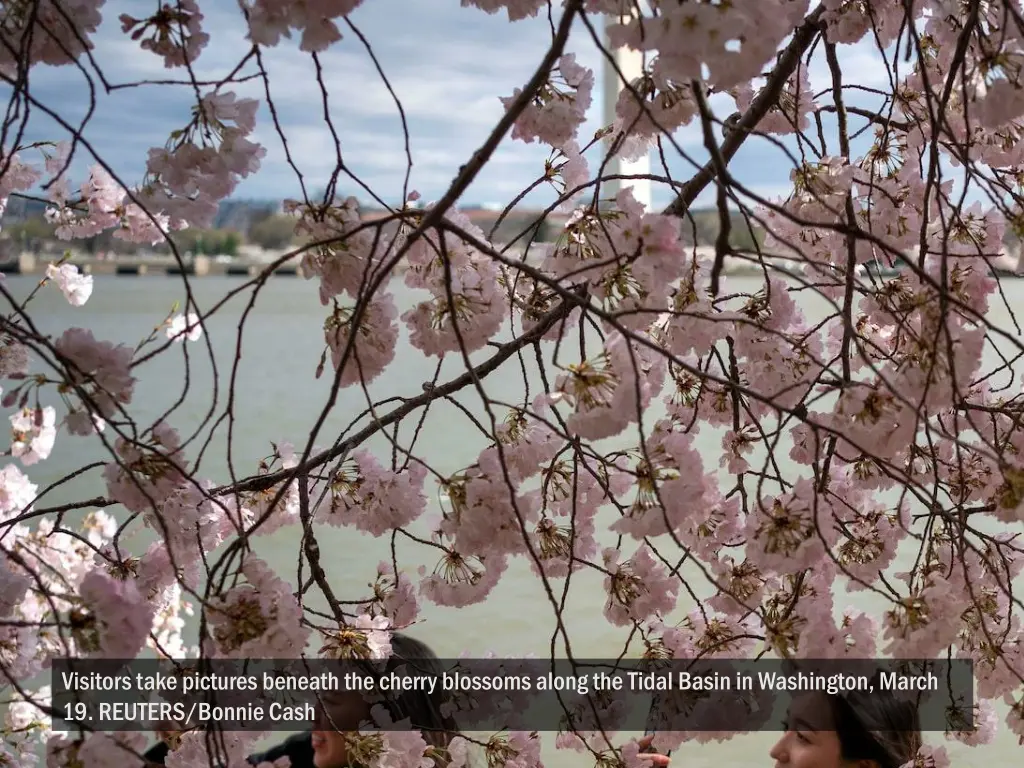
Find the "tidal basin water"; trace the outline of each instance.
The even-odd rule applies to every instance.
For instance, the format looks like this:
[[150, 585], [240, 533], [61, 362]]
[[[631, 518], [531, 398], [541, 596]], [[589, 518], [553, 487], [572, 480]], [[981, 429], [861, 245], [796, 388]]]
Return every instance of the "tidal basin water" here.
[[[233, 372], [241, 320], [253, 292], [246, 288], [208, 320], [204, 341], [172, 349], [135, 370], [139, 380], [130, 412], [145, 426], [182, 397], [186, 350], [189, 358], [189, 392], [168, 422], [188, 436], [207, 415], [216, 396], [216, 419], [225, 411], [231, 376], [235, 377], [231, 447], [232, 466], [239, 477], [254, 473], [258, 461], [272, 452], [270, 442], [291, 441], [301, 448], [326, 402], [330, 388], [330, 372], [319, 380], [313, 378], [323, 347], [323, 322], [329, 311], [319, 303], [316, 283], [290, 277], [272, 278], [261, 291], [243, 326], [240, 363]], [[456, 611], [422, 603], [422, 623], [412, 631], [447, 659], [465, 652], [477, 658], [491, 652], [501, 656], [548, 655], [556, 625], [550, 600], [524, 561], [513, 561], [500, 584], [483, 604]], [[70, 307], [54, 287], [43, 288], [28, 309], [40, 332], [56, 334], [75, 324], [90, 329], [98, 339], [137, 345], [186, 297], [181, 277], [97, 277], [93, 296], [83, 308]], [[390, 558], [390, 536], [377, 539], [354, 531], [320, 525], [316, 531], [328, 578], [342, 597], [365, 597], [379, 562]], [[604, 600], [600, 574], [584, 572], [575, 576], [563, 616], [577, 658], [608, 658], [621, 654], [629, 632], [609, 625], [602, 615]], [[429, 410], [415, 451], [446, 476], [473, 463], [486, 442], [474, 425], [450, 403], [438, 403]], [[690, 768], [771, 765], [768, 750], [778, 734], [759, 733], [712, 745], [685, 745], [673, 758], [673, 764]], [[404, 331], [396, 361], [370, 388], [375, 399], [416, 395], [433, 379], [437, 362], [409, 349]], [[29, 476], [42, 488], [87, 463], [105, 458], [102, 448], [92, 440], [60, 437], [49, 461], [28, 468]], [[972, 749], [949, 743], [955, 766], [1019, 767], [1024, 751], [1004, 729], [994, 744]], [[292, 582], [296, 581], [300, 531], [285, 530], [254, 541], [255, 551]], [[316, 442], [329, 445], [368, 404], [359, 388], [343, 389]], [[522, 401], [523, 381], [519, 363], [513, 359], [483, 382], [490, 399], [511, 403]], [[218, 428], [201, 461], [200, 475], [221, 483], [229, 480], [226, 421]], [[93, 471], [47, 495], [47, 506], [103, 494], [100, 471]], [[194, 280], [190, 288], [204, 313], [245, 280], [211, 277]], [[437, 562], [433, 552], [399, 538], [398, 559], [415, 579], [419, 564], [431, 571]], [[704, 432], [698, 439], [707, 468], [718, 466], [719, 437]], [[38, 283], [33, 277], [8, 276], [4, 284], [15, 298], [25, 297]], [[547, 735], [549, 765], [587, 765], [589, 761], [552, 749], [553, 735]], [[1009, 306], [1024, 307], [1024, 280], [1003, 281]], [[798, 303], [812, 319], [826, 310], [823, 300], [802, 291]], [[989, 320], [1015, 335], [1007, 310], [996, 300]], [[483, 414], [478, 394], [470, 386], [455, 399], [477, 414]], [[438, 381], [446, 381], [465, 369], [457, 355], [444, 361]], [[871, 599], [841, 592], [836, 607], [873, 607]], [[391, 288], [402, 311], [413, 301], [411, 292], [398, 280]], [[698, 571], [683, 569], [699, 597], [709, 591]], [[737, 277], [726, 279], [725, 290], [750, 290], [755, 281]], [[676, 619], [696, 607], [682, 589]], [[367, 445], [385, 457], [390, 445], [380, 435]], [[541, 390], [534, 364], [527, 360], [532, 395]], [[404, 424], [401, 437], [407, 441], [419, 419], [413, 417]], [[797, 472], [781, 450], [779, 460], [784, 471]], [[205, 431], [188, 452], [193, 459], [207, 435]], [[218, 375], [213, 373], [206, 340], [212, 345]], [[51, 388], [43, 403], [61, 406]], [[631, 435], [609, 444], [625, 447], [636, 438]], [[428, 495], [437, 496], [433, 481], [428, 478]], [[138, 555], [150, 539], [139, 538]]]

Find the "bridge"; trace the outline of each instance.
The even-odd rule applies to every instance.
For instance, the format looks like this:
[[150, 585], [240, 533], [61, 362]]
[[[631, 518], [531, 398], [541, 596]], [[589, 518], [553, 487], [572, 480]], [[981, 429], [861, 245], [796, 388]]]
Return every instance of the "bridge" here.
[[[182, 267], [174, 257], [154, 255], [143, 257], [101, 258], [73, 252], [69, 262], [77, 266], [84, 274], [99, 275], [140, 276], [153, 275], [174, 276], [183, 274], [196, 277], [214, 276], [255, 277], [269, 268], [273, 260], [282, 256], [282, 252], [269, 252], [263, 257], [243, 256], [229, 259], [198, 256], [188, 258]], [[0, 273], [43, 276], [49, 264], [58, 262], [61, 258], [56, 255], [48, 256], [25, 252], [18, 254], [0, 251]], [[765, 274], [757, 254], [726, 256], [722, 271], [723, 275], [740, 276]], [[992, 268], [1000, 277], [1024, 277], [1024, 249], [1014, 254], [1003, 253], [988, 262]], [[803, 274], [805, 266], [795, 252], [790, 254], [774, 253], [762, 253], [763, 258], [769, 267], [784, 273]], [[304, 276], [298, 256], [274, 269], [274, 276]], [[695, 249], [699, 261], [710, 263], [715, 260], [715, 248], [711, 246], [699, 246]], [[877, 264], [860, 265], [859, 272], [881, 267]], [[901, 268], [881, 269], [885, 275], [898, 273]], [[400, 266], [395, 272], [400, 274], [403, 270]]]
[[[184, 268], [175, 258], [154, 255], [146, 257], [127, 257], [109, 259], [73, 253], [68, 262], [78, 267], [81, 272], [92, 275], [144, 276], [151, 275], [227, 276], [254, 277], [268, 268], [272, 262], [267, 260], [250, 258], [236, 258], [224, 260], [203, 256], [191, 257], [184, 262]], [[48, 266], [61, 260], [57, 255], [47, 256], [26, 252], [17, 255], [9, 254], [0, 259], [0, 272], [8, 274], [35, 275], [44, 275]], [[296, 258], [274, 269], [274, 275], [303, 276], [302, 269]]]
[[[107, 259], [73, 252], [68, 262], [78, 267], [81, 272], [92, 275], [142, 276], [153, 275], [174, 276], [184, 274], [195, 277], [216, 276], [254, 277], [267, 269], [274, 259], [282, 256], [283, 252], [268, 254], [270, 258], [237, 257], [229, 260], [200, 256], [190, 257], [183, 268], [173, 257], [153, 255], [146, 257], [126, 257]], [[60, 258], [57, 254], [43, 255], [23, 251], [20, 255], [0, 253], [0, 273], [43, 276], [49, 264], [58, 262]], [[763, 273], [761, 267], [747, 260], [730, 257], [725, 260], [723, 273], [728, 275], [757, 274]], [[297, 257], [273, 270], [275, 275], [303, 277], [303, 272]], [[696, 249], [699, 258], [714, 261], [715, 248], [702, 246]], [[395, 272], [402, 273], [400, 266]]]

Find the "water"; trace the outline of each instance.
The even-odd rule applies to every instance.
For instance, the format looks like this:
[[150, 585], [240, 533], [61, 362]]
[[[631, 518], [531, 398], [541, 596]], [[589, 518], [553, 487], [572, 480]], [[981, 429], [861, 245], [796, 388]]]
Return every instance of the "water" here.
[[[318, 301], [315, 283], [281, 276], [268, 282], [249, 311], [239, 343], [239, 324], [252, 296], [251, 288], [239, 293], [207, 321], [205, 340], [170, 350], [135, 370], [139, 380], [131, 412], [145, 426], [182, 398], [185, 354], [189, 363], [189, 388], [169, 421], [186, 437], [205, 421], [215, 402], [215, 413], [188, 453], [195, 458], [214, 421], [227, 411], [229, 377], [236, 377], [230, 419], [221, 421], [200, 461], [200, 475], [221, 484], [233, 471], [240, 477], [254, 472], [258, 461], [271, 453], [270, 441], [290, 440], [301, 449], [330, 392], [329, 376], [313, 380], [323, 347], [322, 323], [328, 312]], [[522, 562], [514, 562], [486, 603], [457, 611], [422, 604], [422, 624], [413, 631], [445, 658], [461, 654], [548, 655], [555, 629], [552, 607], [540, 583]], [[40, 332], [58, 334], [73, 324], [90, 329], [98, 339], [134, 344], [148, 336], [186, 295], [180, 277], [97, 277], [93, 296], [84, 308], [71, 308], [53, 287], [44, 289], [33, 302], [30, 313]], [[344, 597], [365, 597], [379, 561], [390, 558], [390, 537], [375, 539], [351, 530], [320, 526], [317, 534], [328, 579]], [[585, 572], [575, 576], [564, 618], [577, 658], [614, 656], [621, 652], [628, 634], [607, 624], [601, 613], [604, 602], [600, 576]], [[427, 413], [416, 450], [440, 473], [446, 476], [474, 462], [487, 441], [455, 406], [438, 402]], [[674, 762], [701, 768], [725, 764], [765, 766], [775, 733], [739, 737], [725, 744], [683, 747]], [[435, 374], [436, 360], [409, 353], [407, 346], [371, 389], [374, 400], [419, 394]], [[31, 468], [29, 475], [42, 489], [83, 464], [106, 456], [95, 440], [59, 439], [50, 460]], [[998, 768], [1020, 765], [1020, 749], [1005, 729], [993, 745], [972, 749], [950, 745], [956, 767], [975, 764]], [[297, 571], [298, 531], [288, 530], [253, 541], [258, 554], [294, 583]], [[355, 388], [343, 390], [315, 442], [329, 445], [368, 404], [364, 392]], [[524, 386], [518, 363], [511, 361], [483, 382], [491, 400], [521, 403]], [[210, 277], [192, 281], [191, 290], [204, 313], [245, 283], [245, 279]], [[59, 504], [103, 494], [104, 488], [98, 470], [50, 492], [41, 505]], [[417, 565], [434, 568], [434, 555], [399, 537], [398, 560], [414, 577]], [[16, 298], [26, 296], [37, 283], [31, 277], [8, 277], [5, 286]], [[1024, 281], [1008, 281], [1004, 286], [1010, 306], [1024, 306]], [[478, 415], [482, 413], [477, 393], [470, 387], [455, 398]], [[812, 318], [826, 307], [820, 298], [802, 294], [801, 306]], [[444, 382], [464, 370], [462, 360], [452, 359], [444, 363], [438, 381]], [[706, 463], [713, 467], [720, 445], [712, 435], [703, 434]], [[1006, 308], [995, 305], [990, 320], [1013, 333]], [[558, 754], [556, 765], [585, 765], [581, 759], [547, 748], [548, 758]], [[401, 308], [411, 301], [410, 291], [398, 282], [391, 288]], [[388, 442], [380, 435], [367, 445], [386, 456]], [[526, 363], [532, 394], [540, 391], [533, 364]], [[732, 278], [728, 285], [740, 290], [752, 285], [747, 278]], [[416, 425], [415, 415], [400, 433], [406, 443]], [[843, 598], [839, 604], [867, 607], [868, 600]], [[684, 596], [679, 605], [680, 616], [695, 607]], [[212, 346], [217, 378], [206, 343]], [[138, 553], [149, 539], [139, 538]], [[46, 404], [58, 405], [52, 392]], [[695, 585], [703, 580], [691, 571]]]

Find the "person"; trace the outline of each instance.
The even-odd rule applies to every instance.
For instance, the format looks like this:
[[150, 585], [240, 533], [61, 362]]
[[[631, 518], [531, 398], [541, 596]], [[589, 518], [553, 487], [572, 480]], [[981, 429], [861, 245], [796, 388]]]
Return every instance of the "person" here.
[[902, 698], [878, 685], [876, 680], [873, 689], [849, 691], [837, 694], [812, 693], [796, 698], [791, 706], [785, 732], [769, 752], [779, 768], [899, 768], [914, 759], [922, 744], [921, 730], [917, 703]]
[[[899, 768], [914, 759], [922, 744], [918, 706], [912, 701], [904, 700], [875, 684], [873, 691], [865, 690], [850, 691], [833, 695], [815, 692], [796, 697], [789, 710], [784, 732], [769, 752], [777, 768]], [[653, 754], [654, 764], [662, 768], [671, 764], [671, 758]], [[641, 746], [651, 747], [652, 734], [641, 741]]]
[[[292, 768], [345, 768], [350, 764], [345, 733], [359, 731], [359, 724], [370, 719], [370, 705], [359, 692], [332, 692], [320, 695], [317, 707], [317, 717], [311, 730], [294, 735], [268, 750], [246, 758], [251, 766], [288, 757]], [[444, 749], [459, 730], [453, 718], [442, 713], [442, 693], [438, 690], [433, 694], [418, 690], [409, 690], [387, 697], [382, 703], [395, 723], [408, 718], [412, 727], [419, 729], [428, 745]], [[391, 638], [392, 654], [383, 667], [382, 674], [389, 675], [405, 664], [410, 674], [441, 675], [444, 669], [436, 654], [424, 643], [402, 633], [394, 632]], [[146, 765], [164, 765], [170, 748], [162, 741], [145, 753]]]

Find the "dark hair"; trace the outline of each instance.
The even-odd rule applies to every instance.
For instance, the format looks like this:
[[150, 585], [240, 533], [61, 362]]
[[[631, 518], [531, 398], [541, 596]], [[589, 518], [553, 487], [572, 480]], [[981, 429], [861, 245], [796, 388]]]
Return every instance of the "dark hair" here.
[[[458, 731], [457, 723], [453, 717], [443, 712], [446, 699], [439, 681], [434, 693], [415, 690], [408, 690], [387, 698], [386, 705], [394, 720], [409, 718], [413, 728], [423, 731], [423, 737], [430, 745], [445, 748]], [[407, 674], [441, 678], [445, 670], [438, 657], [426, 644], [407, 635], [396, 632], [391, 637], [392, 654], [387, 661], [385, 675], [405, 666]]]
[[873, 692], [858, 690], [828, 696], [843, 759], [848, 761], [873, 760], [882, 768], [897, 768], [914, 759], [922, 743], [918, 707], [913, 701], [900, 698], [880, 686], [875, 679]]
[[[420, 731], [428, 744], [442, 749], [447, 747], [452, 739], [458, 732], [458, 725], [454, 718], [444, 712], [446, 697], [439, 684], [432, 693], [422, 690], [410, 689], [395, 693], [376, 694], [369, 703], [377, 703], [383, 705], [394, 722], [409, 718], [411, 729]], [[369, 661], [355, 662], [369, 677], [380, 677], [391, 675], [440, 678], [445, 670], [437, 656], [427, 645], [407, 635], [396, 632], [391, 635], [391, 654], [384, 663]]]

